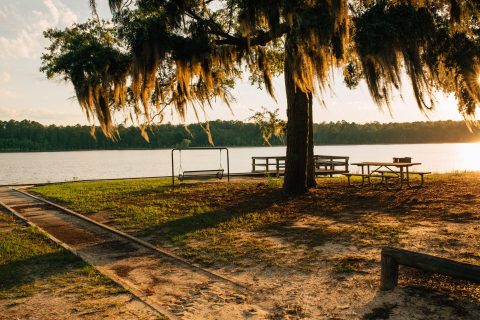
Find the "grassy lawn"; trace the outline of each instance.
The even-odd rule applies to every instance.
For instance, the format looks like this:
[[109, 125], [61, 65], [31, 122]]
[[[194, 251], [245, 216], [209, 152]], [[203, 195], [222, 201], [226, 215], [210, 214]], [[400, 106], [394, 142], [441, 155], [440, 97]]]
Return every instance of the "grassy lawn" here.
[[[347, 188], [343, 178], [319, 179], [317, 188], [307, 195], [296, 198], [288, 198], [282, 193], [280, 181], [274, 179], [260, 180], [241, 180], [231, 183], [198, 183], [184, 184], [173, 192], [169, 188], [169, 179], [153, 179], [55, 184], [36, 187], [31, 190], [82, 213], [111, 224], [115, 227], [144, 238], [161, 246], [170, 247], [181, 255], [206, 265], [232, 263], [241, 265], [253, 259], [271, 264], [298, 266], [300, 260], [308, 259], [309, 250], [326, 242], [351, 243], [359, 246], [378, 247], [385, 245], [402, 245], [402, 237], [409, 229], [420, 221], [449, 220], [463, 220], [478, 215], [478, 200], [469, 184], [480, 190], [476, 184], [479, 174], [456, 174], [429, 176], [427, 187], [393, 192], [380, 189], [365, 189]], [[450, 189], [450, 185], [455, 185], [455, 193]], [[456, 198], [459, 192], [462, 198]]]
[[[129, 295], [126, 291], [88, 265], [79, 258], [55, 244], [42, 233], [32, 228], [18, 224], [11, 216], [0, 211], [0, 312], [7, 318], [18, 318], [18, 311], [31, 303], [43, 303], [47, 309], [58, 310], [73, 317], [83, 314], [90, 314], [100, 316], [113, 307], [119, 307], [122, 300], [120, 296]], [[62, 306], [52, 301], [64, 299], [75, 306], [75, 311], [69, 310], [62, 310]], [[94, 303], [103, 299], [104, 303]]]
[[93, 298], [97, 295], [122, 293], [125, 291], [100, 274], [94, 269], [69, 252], [57, 246], [43, 234], [30, 227], [25, 227], [15, 224], [11, 217], [0, 212], [0, 298], [17, 298], [29, 296], [40, 289], [45, 290], [70, 287], [72, 280], [76, 282], [75, 291], [83, 297]]
[[[101, 219], [105, 219], [120, 229], [142, 237], [147, 237], [151, 241], [166, 246], [174, 246], [181, 247], [183, 256], [192, 258], [205, 264], [211, 264], [215, 262], [237, 261], [243, 256], [253, 256], [270, 248], [259, 239], [237, 234], [261, 229], [268, 225], [285, 223], [289, 216], [267, 209], [271, 206], [275, 207], [275, 201], [281, 201], [282, 196], [276, 182], [267, 187], [257, 182], [243, 182], [230, 185], [209, 183], [197, 185], [183, 185], [172, 193], [168, 179], [146, 179], [142, 180], [112, 181], [80, 183], [69, 183], [36, 187], [31, 190], [57, 202], [64, 204], [81, 213]], [[236, 241], [242, 241], [241, 245], [234, 248], [224, 245]], [[261, 201], [253, 201], [252, 196], [262, 197]], [[244, 190], [251, 190], [245, 194]]]

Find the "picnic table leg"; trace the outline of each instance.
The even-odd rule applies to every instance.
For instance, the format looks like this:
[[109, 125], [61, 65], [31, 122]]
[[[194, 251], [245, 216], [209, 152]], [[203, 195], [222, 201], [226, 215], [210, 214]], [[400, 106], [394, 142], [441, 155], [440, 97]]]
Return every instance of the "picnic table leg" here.
[[370, 166], [369, 164], [367, 167], [368, 180], [368, 184], [371, 185], [371, 181], [370, 177], [371, 173]]
[[255, 166], [256, 168], [255, 162], [255, 158], [252, 158], [252, 172], [255, 172]]
[[400, 167], [400, 189], [402, 189], [403, 185], [404, 178], [403, 167]]
[[364, 167], [362, 164], [361, 168], [362, 174], [362, 182], [361, 187], [365, 186], [364, 185], [364, 178], [365, 180], [364, 173]]
[[268, 174], [269, 168], [269, 160], [267, 157], [266, 162], [266, 167], [265, 168], [267, 169], [265, 169]]
[[409, 168], [407, 165], [406, 170], [406, 174], [407, 186], [410, 186], [409, 172]]
[[409, 181], [408, 186], [411, 188], [418, 188], [423, 186], [424, 182], [424, 174], [420, 173], [418, 173], [420, 177], [420, 183], [416, 184], [411, 184]]

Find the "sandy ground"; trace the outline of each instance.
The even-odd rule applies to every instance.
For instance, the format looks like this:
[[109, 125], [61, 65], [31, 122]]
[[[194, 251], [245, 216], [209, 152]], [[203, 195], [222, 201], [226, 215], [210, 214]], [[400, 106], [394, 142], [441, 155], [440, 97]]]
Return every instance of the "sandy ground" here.
[[93, 301], [73, 293], [64, 294], [64, 290], [72, 291], [76, 288], [65, 288], [61, 290], [54, 290], [51, 292], [39, 292], [29, 297], [12, 300], [4, 300], [0, 299], [0, 318], [3, 320], [33, 319], [44, 320], [49, 319], [53, 320], [68, 319], [124, 319], [128, 320], [147, 319], [158, 319], [158, 314], [147, 307], [141, 302], [135, 299], [130, 294], [122, 294], [98, 298]]
[[[274, 267], [252, 263], [242, 272], [232, 272], [234, 276], [256, 287], [267, 299], [266, 304], [273, 302], [275, 310], [269, 318], [279, 319], [480, 319], [480, 285], [436, 275], [432, 275], [401, 266], [400, 275], [400, 286], [391, 292], [379, 291], [380, 275], [380, 251], [382, 246], [388, 245], [480, 265], [480, 228], [478, 222], [480, 218], [480, 174], [471, 176], [447, 177], [427, 183], [427, 188], [401, 191], [395, 193], [378, 190], [345, 189], [342, 185], [330, 186], [321, 185], [308, 196], [284, 204], [286, 212], [292, 206], [302, 211], [283, 229], [284, 233], [272, 237], [272, 232], [259, 232], [255, 235], [276, 247], [275, 251], [288, 254], [277, 254], [279, 261]], [[324, 242], [319, 244], [292, 242], [287, 235], [291, 233], [297, 235], [299, 231], [304, 234], [326, 234]], [[352, 271], [344, 272], [336, 270], [340, 262], [346, 262], [354, 266]], [[375, 229], [380, 227], [378, 234]]]
[[[480, 265], [480, 238], [479, 234], [480, 206], [480, 174], [460, 175], [437, 176], [427, 182], [426, 188], [393, 192], [380, 189], [363, 189], [347, 188], [341, 183], [332, 185], [328, 180], [321, 180], [318, 188], [307, 195], [296, 199], [281, 198], [262, 210], [291, 214], [291, 221], [281, 226], [240, 233], [232, 246], [239, 245], [247, 239], [257, 239], [269, 250], [257, 260], [243, 257], [241, 261], [227, 266], [215, 265], [219, 271], [249, 284], [256, 292], [254, 300], [264, 310], [268, 310], [267, 319], [480, 319], [480, 286], [473, 283], [425, 273], [404, 267], [400, 269], [400, 286], [391, 292], [380, 292], [380, 251], [383, 246], [392, 246], [425, 253], [473, 264]], [[248, 198], [248, 190], [245, 195], [238, 191], [235, 196]], [[352, 270], [342, 270], [345, 263], [352, 266]], [[255, 192], [266, 187], [257, 183]], [[177, 248], [180, 255], [183, 249]]]

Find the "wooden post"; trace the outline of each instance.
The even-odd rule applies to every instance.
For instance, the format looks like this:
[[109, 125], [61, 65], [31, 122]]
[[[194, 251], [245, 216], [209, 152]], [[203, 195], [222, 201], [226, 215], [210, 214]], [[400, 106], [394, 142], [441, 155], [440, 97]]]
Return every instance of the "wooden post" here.
[[385, 291], [386, 290], [391, 290], [395, 288], [398, 284], [398, 280], [399, 266], [395, 259], [388, 255], [383, 254], [382, 250], [381, 261], [381, 290]]

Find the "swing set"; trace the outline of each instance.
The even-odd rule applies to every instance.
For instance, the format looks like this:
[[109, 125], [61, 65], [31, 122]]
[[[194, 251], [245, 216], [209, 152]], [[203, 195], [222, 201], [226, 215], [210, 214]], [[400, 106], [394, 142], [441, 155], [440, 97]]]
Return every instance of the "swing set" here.
[[[228, 148], [222, 147], [193, 147], [189, 148], [173, 148], [171, 151], [171, 163], [172, 169], [171, 173], [172, 183], [172, 190], [174, 189], [175, 181], [175, 175], [174, 152], [178, 150], [179, 156], [179, 167], [178, 180], [181, 182], [185, 180], [193, 179], [195, 180], [216, 178], [220, 180], [223, 178], [225, 170], [223, 169], [222, 162], [222, 153], [225, 149], [227, 157], [227, 175], [228, 183], [230, 180], [229, 151]], [[182, 165], [182, 152], [191, 151], [200, 151], [203, 150], [219, 150], [219, 165], [218, 169], [189, 170], [183, 170]]]

